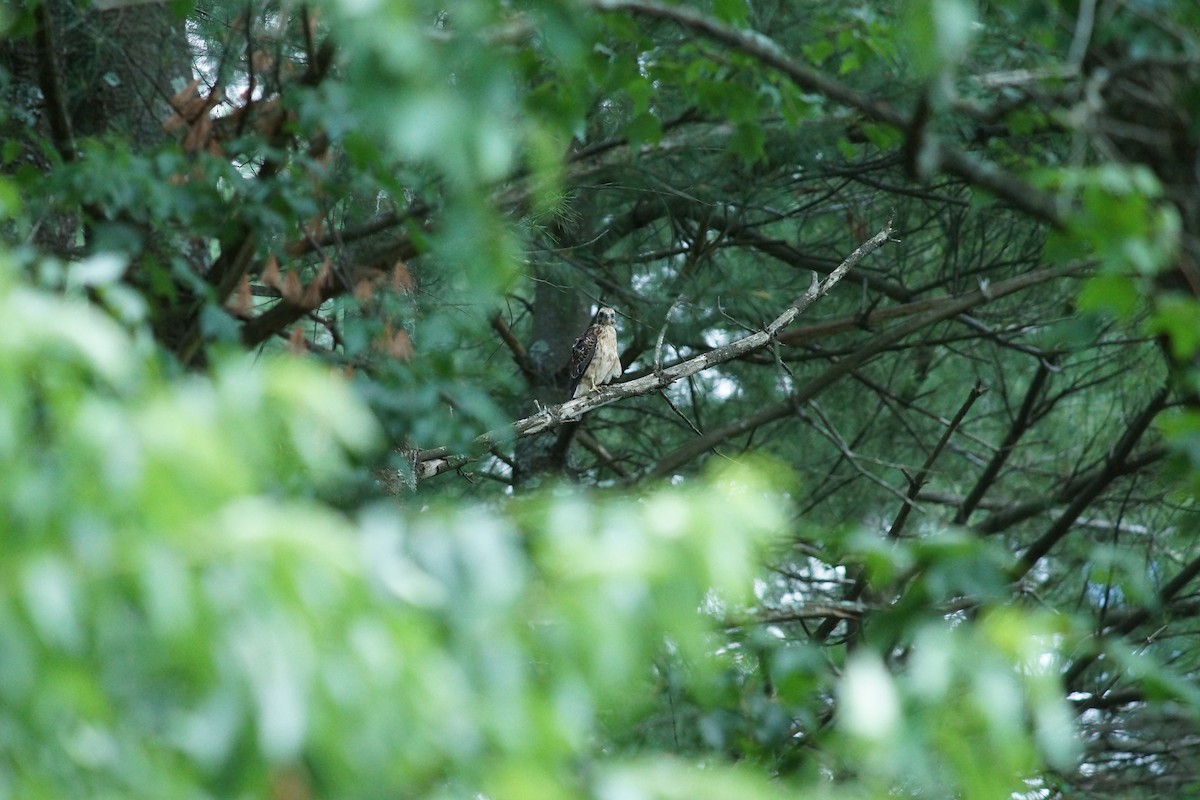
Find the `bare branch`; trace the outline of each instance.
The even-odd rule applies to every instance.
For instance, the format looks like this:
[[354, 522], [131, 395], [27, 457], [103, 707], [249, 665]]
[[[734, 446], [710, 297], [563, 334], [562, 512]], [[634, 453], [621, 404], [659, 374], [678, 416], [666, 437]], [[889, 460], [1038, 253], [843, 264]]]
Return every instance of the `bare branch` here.
[[1014, 449], [1016, 444], [1036, 418], [1034, 412], [1035, 407], [1042, 394], [1042, 390], [1051, 371], [1045, 361], [1040, 361], [1037, 369], [1031, 381], [1022, 404], [1003, 441], [967, 496], [963, 501], [953, 520], [953, 524], [960, 525], [966, 522], [992, 485]]
[[[901, 534], [917, 498], [920, 490], [925, 483], [934, 464], [954, 434], [961, 425], [972, 406], [986, 392], [981, 383], [977, 381], [932, 450], [930, 451], [917, 475], [911, 478], [906, 496], [887, 533], [887, 538], [892, 539], [897, 538]], [[855, 577], [853, 586], [848, 589], [843, 601], [858, 601], [866, 587], [866, 572], [860, 569]], [[814, 633], [814, 639], [819, 643], [826, 640], [840, 622], [839, 616], [829, 616]]]
[[[478, 445], [486, 445], [508, 439], [528, 436], [555, 428], [567, 422], [575, 421], [584, 414], [617, 401], [662, 390], [679, 380], [742, 356], [766, 345], [801, 313], [836, 285], [850, 268], [891, 239], [893, 229], [890, 218], [884, 228], [854, 251], [820, 283], [816, 282], [764, 329], [730, 343], [637, 379], [609, 386], [520, 420], [505, 428], [487, 433], [476, 440]], [[415, 464], [434, 459], [446, 459], [451, 455], [445, 447], [416, 451], [413, 456]], [[420, 469], [416, 473], [423, 478], [430, 476]]]
[[972, 308], [992, 302], [1015, 292], [1061, 277], [1066, 273], [1058, 268], [1048, 268], [1029, 273], [960, 296], [943, 299], [931, 310], [878, 335], [779, 403], [765, 407], [749, 416], [708, 432], [704, 436], [687, 443], [666, 456], [650, 470], [647, 477], [660, 477], [670, 474], [694, 458], [727, 440], [768, 423], [794, 414], [796, 409], [828, 388], [867, 360], [903, 338], [934, 323], [956, 316]]
[[525, 348], [512, 332], [508, 325], [499, 312], [495, 312], [490, 319], [490, 324], [510, 351], [514, 361], [527, 381], [534, 382], [537, 377], [535, 368]]
[[[1155, 612], [1170, 603], [1176, 595], [1200, 575], [1200, 557], [1195, 557], [1175, 575], [1158, 593], [1153, 607], [1140, 606], [1108, 632], [1120, 635], [1127, 635], [1139, 626], [1150, 620]], [[1093, 651], [1083, 655], [1073, 662], [1063, 673], [1063, 682], [1069, 691], [1076, 688], [1076, 683], [1090, 665], [1099, 658], [1098, 652]]]
[[581, 445], [591, 452], [604, 463], [606, 467], [622, 478], [630, 477], [629, 472], [617, 460], [615, 456], [611, 453], [594, 437], [585, 431], [578, 431], [576, 437]]
[[1121, 437], [1113, 447], [1103, 468], [1081, 489], [1047, 531], [1029, 546], [1013, 569], [1011, 576], [1014, 580], [1020, 579], [1061, 539], [1073, 528], [1077, 519], [1112, 481], [1124, 473], [1125, 462], [1131, 455], [1134, 448], [1155, 418], [1166, 406], [1170, 387], [1163, 387], [1130, 423]]
[[977, 524], [971, 526], [972, 530], [981, 535], [993, 535], [1006, 530], [1032, 517], [1069, 502], [1090, 486], [1102, 474], [1112, 471], [1112, 479], [1137, 472], [1164, 459], [1168, 453], [1164, 447], [1156, 445], [1134, 455], [1129, 456], [1119, 463], [1109, 462], [1064, 484], [1054, 494], [1041, 494], [1031, 500], [1019, 503], [1009, 502]]

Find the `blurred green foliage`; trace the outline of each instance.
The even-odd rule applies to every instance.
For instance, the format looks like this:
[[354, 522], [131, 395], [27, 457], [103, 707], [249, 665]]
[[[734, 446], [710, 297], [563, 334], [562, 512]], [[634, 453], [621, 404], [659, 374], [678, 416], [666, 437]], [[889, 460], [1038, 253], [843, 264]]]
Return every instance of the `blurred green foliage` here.
[[[481, 790], [494, 797], [526, 797], [539, 786], [575, 797], [577, 760], [592, 751], [602, 728], [627, 724], [653, 697], [648, 665], [667, 643], [693, 666], [698, 685], [722, 667], [700, 608], [715, 593], [725, 602], [744, 603], [759, 549], [781, 526], [779, 495], [754, 472], [730, 472], [698, 487], [657, 493], [640, 502], [571, 493], [528, 501], [500, 515], [477, 508], [404, 513], [380, 504], [342, 513], [321, 500], [379, 440], [375, 422], [340, 379], [297, 358], [227, 359], [206, 376], [167, 381], [137, 337], [80, 300], [35, 289], [17, 279], [10, 260], [5, 264], [0, 310], [6, 317], [0, 461], [7, 534], [0, 610], [3, 794], [11, 797], [114, 796], [251, 796], [301, 781], [318, 794], [434, 796]], [[635, 768], [604, 781], [639, 781]]]
[[[868, 795], [891, 784], [940, 786], [968, 797], [996, 797], [1018, 788], [1011, 777], [1037, 768], [1039, 752], [1060, 765], [1070, 760], [1070, 725], [1048, 664], [1056, 625], [1013, 609], [999, 610], [974, 629], [930, 618], [915, 629], [912, 675], [896, 683], [867, 650], [840, 666], [798, 654], [779, 640], [760, 642], [777, 684], [743, 738], [735, 710], [755, 695], [727, 691], [753, 677], [744, 642], [723, 635], [718, 620], [749, 608], [758, 559], [782, 540], [785, 483], [752, 466], [726, 470], [694, 485], [629, 496], [557, 491], [495, 509], [464, 507], [406, 511], [378, 503], [343, 512], [326, 500], [380, 441], [376, 424], [340, 377], [293, 357], [225, 358], [206, 376], [165, 379], [140, 326], [123, 327], [69, 292], [53, 295], [18, 278], [10, 258], [4, 268], [0, 302], [6, 358], [0, 365], [0, 484], [7, 532], [0, 603], [1, 793], [8, 797], [250, 796], [303, 790], [316, 796], [661, 797], [775, 797], [782, 789], [748, 766], [780, 752], [777, 714], [817, 714], [835, 690], [843, 701], [826, 756], [848, 773], [844, 796]], [[677, 738], [638, 734], [663, 713], [663, 697], [679, 697], [681, 716], [704, 713], [706, 737], [719, 747], [737, 740], [749, 764], [736, 768], [683, 758]], [[907, 569], [929, 555], [880, 551], [881, 565]], [[962, 570], [932, 556], [936, 569]]]
[[[282, 115], [223, 99], [221, 146], [137, 148], [123, 130], [81, 138], [78, 148], [0, 146], [0, 797], [484, 797], [489, 798], [1061, 797], [1087, 743], [1063, 683], [1068, 664], [1098, 661], [1141, 693], [1194, 718], [1200, 699], [1188, 675], [1195, 648], [1154, 650], [1104, 627], [1111, 594], [1129, 616], [1170, 601], [1168, 571], [1189, 559], [1200, 470], [1200, 414], [1182, 407], [1158, 420], [1174, 452], [1178, 521], [1165, 526], [1149, 557], [1085, 539], [1049, 601], [1013, 578], [1025, 542], [925, 516], [919, 525], [879, 524], [882, 511], [917, 501], [885, 485], [885, 503], [856, 489], [814, 514], [801, 511], [802, 478], [776, 460], [744, 455], [673, 483], [607, 491], [560, 484], [514, 498], [508, 491], [386, 496], [381, 467], [397, 448], [443, 445], [452, 453], [510, 419], [525, 390], [479, 320], [506, 302], [532, 307], [534, 245], [589, 213], [604, 235], [624, 218], [611, 209], [567, 202], [591, 186], [617, 187], [638, 198], [637, 212], [686, 200], [703, 207], [704, 224], [680, 211], [670, 248], [644, 263], [636, 246], [599, 254], [591, 278], [600, 291], [688, 312], [675, 354], [729, 339], [740, 320], [769, 319], [797, 280], [739, 255], [679, 293], [680, 272], [708, 243], [736, 188], [771, 221], [750, 231], [757, 246], [790, 248], [796, 233], [842, 235], [864, 223], [852, 201], [816, 222], [784, 204], [813, 189], [800, 179], [840, 158], [829, 174], [849, 184], [856, 159], [901, 160], [913, 131], [849, 110], [758, 59], [667, 26], [671, 9], [713, 14], [712, 28], [757, 26], [785, 16], [794, 54], [899, 106], [930, 93], [938, 136], [955, 128], [1033, 189], [1048, 192], [1061, 218], [1042, 248], [1041, 229], [1029, 237], [1046, 261], [1088, 276], [1067, 319], [1045, 321], [1038, 338], [974, 361], [1026, 358], [1055, 373], [1098, 356], [1071, 351], [1113, 321], [1140, 336], [1162, 337], [1180, 391], [1199, 392], [1197, 301], [1178, 287], [1164, 288], [1190, 235], [1172, 186], [1141, 163], [1093, 163], [1039, 136], [1086, 129], [1084, 100], [1068, 92], [1058, 109], [1019, 104], [1016, 87], [1071, 46], [1070, 25], [1082, 4], [913, 0], [801, 8], [802, 25], [784, 6], [728, 0], [667, 7], [654, 20], [555, 0], [381, 3], [374, 0], [321, 3], [321, 24], [337, 44], [336, 79], [272, 86]], [[1055, 463], [1070, 445], [1095, 440], [1159, 372], [1133, 347], [1103, 369], [1122, 377], [1100, 397], [1070, 395], [1024, 471], [1009, 467], [1034, 500], [1074, 487], [1043, 512], [1081, 496], [1079, 475], [1092, 465]], [[932, 308], [962, 282], [987, 293], [990, 277], [962, 255], [957, 240], [896, 260], [894, 274], [867, 268], [857, 278]], [[240, 11], [174, 3], [210, 56], [235, 31], [279, 37], [271, 42], [297, 71], [320, 60], [296, 22], [270, 4], [256, 28], [230, 22]], [[331, 296], [289, 322], [319, 359], [288, 354], [287, 324], [244, 342], [249, 312], [287, 297], [265, 265], [290, 258], [302, 287], [333, 275]], [[806, 366], [798, 361], [766, 377], [737, 362], [697, 377], [688, 390], [775, 402]], [[888, 404], [911, 405], [976, 380], [945, 359], [889, 368]], [[236, 313], [204, 278], [230, 252], [248, 251], [261, 295]], [[768, 567], [806, 562], [819, 545], [822, 580], [854, 597], [830, 607], [817, 594], [781, 591]], [[1128, 40], [1137, 51], [1158, 52], [1164, 27], [1124, 21], [1095, 31], [1098, 43]], [[982, 191], [907, 186], [896, 193], [996, 211]], [[190, 365], [165, 340], [178, 320], [200, 328], [205, 360]], [[969, 105], [992, 95], [966, 73], [978, 61], [1016, 70], [1002, 77], [996, 111]], [[1184, 28], [1200, 20], [1188, 4], [1133, 3]], [[938, 466], [929, 486], [965, 494], [973, 484], [965, 469]], [[1009, 430], [999, 411], [971, 431], [972, 442], [999, 440]], [[901, 435], [937, 440], [946, 420], [933, 411]], [[202, 64], [214, 86], [247, 79], [222, 59]], [[1019, 406], [1024, 373], [994, 402], [1006, 415]], [[803, 455], [811, 430], [761, 448]], [[646, 447], [657, 457], [697, 429], [671, 432]], [[3, 121], [30, 125], [42, 106], [12, 107]], [[233, 125], [237, 111], [260, 113], [276, 126]], [[17, 14], [10, 35], [33, 31], [33, 7]], [[671, 139], [690, 122], [715, 123], [694, 138]], [[1005, 240], [996, 249], [1018, 273], [1025, 265]], [[592, 241], [559, 252], [572, 270]], [[786, 179], [774, 188], [758, 188], [772, 164]], [[669, 187], [668, 173], [694, 176], [686, 192]], [[656, 148], [674, 159], [639, 172]], [[890, 468], [926, 454], [913, 445]], [[900, 209], [899, 227], [925, 210]]]

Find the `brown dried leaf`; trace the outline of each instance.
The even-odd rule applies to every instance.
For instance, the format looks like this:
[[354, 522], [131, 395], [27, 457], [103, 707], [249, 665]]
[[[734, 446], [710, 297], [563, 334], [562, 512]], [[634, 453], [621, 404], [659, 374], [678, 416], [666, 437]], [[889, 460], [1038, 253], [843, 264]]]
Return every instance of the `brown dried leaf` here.
[[332, 272], [329, 260], [327, 258], [322, 264], [317, 274], [305, 288], [302, 303], [304, 307], [312, 309], [319, 307], [324, 300], [324, 291], [332, 276]]
[[368, 301], [374, 292], [374, 286], [371, 280], [365, 279], [360, 281], [354, 286], [353, 293], [356, 299], [360, 304]]
[[322, 262], [314, 281], [323, 290], [327, 289], [333, 285], [336, 279], [334, 273], [331, 260], [326, 257]]
[[164, 129], [168, 132], [173, 132], [183, 125], [187, 119], [184, 111], [199, 98], [198, 88], [200, 84], [200, 79], [196, 78], [172, 97], [169, 104], [176, 112], [163, 122]]
[[294, 305], [302, 306], [304, 295], [304, 290], [298, 273], [293, 270], [289, 270], [284, 274], [282, 284], [280, 288], [281, 293], [285, 301]]
[[185, 123], [184, 117], [179, 114], [172, 114], [164, 121], [162, 126], [164, 131], [169, 134], [173, 134], [181, 128]]
[[274, 288], [280, 288], [281, 278], [279, 261], [276, 256], [273, 254], [268, 256], [266, 263], [262, 271], [260, 279], [262, 284]]
[[186, 123], [191, 123], [203, 115], [207, 109], [215, 105], [211, 94], [207, 97], [198, 94], [197, 96], [187, 101], [180, 109], [180, 115]]
[[373, 268], [367, 268], [358, 273], [359, 280], [354, 287], [354, 296], [361, 303], [365, 303], [370, 300], [376, 291], [383, 277], [380, 270]]
[[251, 57], [251, 61], [252, 69], [257, 72], [266, 72], [271, 70], [274, 66], [275, 60], [273, 55], [264, 50], [256, 50]]
[[389, 322], [383, 332], [381, 348], [384, 352], [400, 361], [407, 361], [412, 358], [414, 350], [410, 336], [403, 328], [395, 330]]
[[303, 229], [305, 237], [315, 241], [319, 240], [323, 234], [325, 225], [325, 220], [324, 216], [319, 214], [308, 220], [304, 225]]
[[248, 276], [243, 276], [237, 288], [227, 303], [227, 308], [236, 315], [247, 315], [253, 308], [253, 297]]
[[391, 278], [392, 290], [398, 293], [410, 293], [415, 289], [416, 285], [415, 280], [412, 275], [406, 264], [403, 260], [397, 260], [393, 266]]
[[185, 148], [191, 153], [205, 148], [207, 142], [212, 138], [213, 124], [209, 111], [223, 101], [223, 96], [215, 87], [206, 96], [198, 91], [199, 80], [194, 80], [191, 84], [172, 98], [172, 105], [176, 113], [164, 122], [163, 127], [168, 133], [173, 133], [186, 126], [188, 130], [185, 141]]
[[213, 124], [212, 118], [205, 114], [197, 118], [188, 131], [184, 138], [181, 146], [184, 152], [191, 153], [207, 149], [211, 139]]
[[308, 351], [307, 343], [304, 337], [302, 327], [298, 325], [292, 328], [288, 341], [288, 349], [291, 353], [302, 355]]

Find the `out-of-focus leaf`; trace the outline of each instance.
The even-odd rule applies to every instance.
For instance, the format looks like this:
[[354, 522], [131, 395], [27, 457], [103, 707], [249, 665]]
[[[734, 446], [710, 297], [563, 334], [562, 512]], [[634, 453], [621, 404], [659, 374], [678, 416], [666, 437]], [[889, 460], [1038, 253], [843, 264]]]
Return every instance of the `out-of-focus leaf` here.
[[908, 51], [915, 72], [925, 78], [929, 78], [955, 65], [964, 58], [971, 40], [976, 16], [972, 4], [963, 0], [912, 0], [905, 4], [901, 18], [908, 45]]
[[850, 659], [839, 687], [839, 721], [844, 730], [856, 737], [877, 742], [890, 739], [895, 736], [901, 723], [900, 700], [892, 678], [879, 659], [871, 655], [864, 655]]

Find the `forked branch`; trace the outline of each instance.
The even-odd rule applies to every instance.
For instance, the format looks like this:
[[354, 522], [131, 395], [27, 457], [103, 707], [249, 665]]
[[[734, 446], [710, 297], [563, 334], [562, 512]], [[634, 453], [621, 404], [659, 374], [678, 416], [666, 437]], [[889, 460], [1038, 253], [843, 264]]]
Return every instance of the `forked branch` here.
[[[893, 238], [892, 218], [884, 228], [861, 245], [820, 282], [814, 272], [811, 286], [763, 329], [730, 343], [633, 380], [605, 387], [599, 391], [543, 410], [500, 429], [485, 434], [475, 439], [479, 452], [498, 442], [532, 435], [556, 428], [565, 423], [575, 421], [584, 414], [617, 401], [662, 390], [677, 381], [764, 347], [814, 302], [829, 292], [847, 272], [869, 254]], [[452, 455], [446, 447], [410, 452], [416, 478], [424, 479], [461, 466], [469, 456]]]

